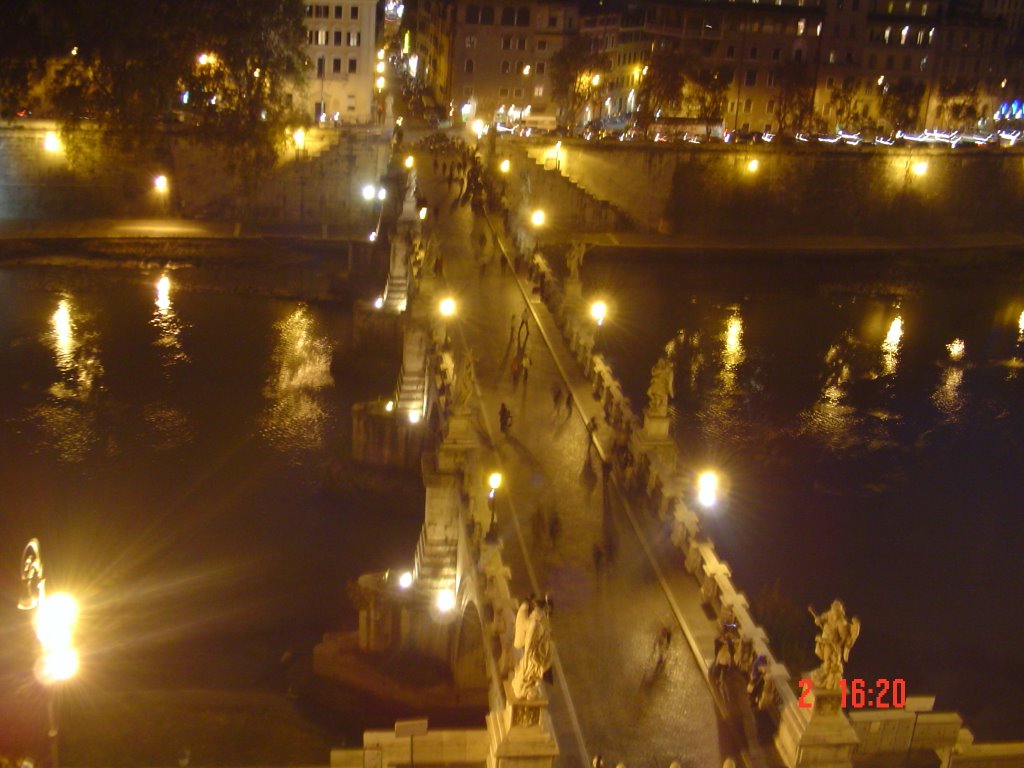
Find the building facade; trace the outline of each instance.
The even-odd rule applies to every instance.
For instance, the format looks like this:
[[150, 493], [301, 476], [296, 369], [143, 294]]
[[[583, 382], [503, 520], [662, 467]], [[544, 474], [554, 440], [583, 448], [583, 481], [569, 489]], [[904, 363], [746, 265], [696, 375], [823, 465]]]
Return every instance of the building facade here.
[[[623, 4], [616, 9], [600, 7], [582, 15], [581, 28], [591, 39], [591, 50], [609, 55], [611, 69], [605, 102], [607, 115], [632, 113], [638, 106], [638, 94], [654, 51], [669, 49], [729, 76], [729, 95], [722, 114], [725, 129], [773, 132], [784, 122], [780, 110], [797, 70], [813, 92], [814, 129], [827, 131], [864, 130], [889, 131], [899, 127], [995, 128], [994, 115], [1012, 113], [1015, 99], [1020, 104], [1022, 50], [1013, 30], [1016, 5], [1008, 0], [969, 0], [951, 4], [949, 0], [778, 0], [771, 2], [667, 2], [657, 0]], [[1002, 14], [986, 13], [987, 6], [998, 7]]]
[[306, 53], [310, 69], [307, 79], [307, 91], [300, 97], [304, 112], [320, 124], [355, 124], [372, 122], [374, 104], [376, 9], [376, 0], [334, 0], [329, 4], [305, 5], [305, 22], [307, 37]]

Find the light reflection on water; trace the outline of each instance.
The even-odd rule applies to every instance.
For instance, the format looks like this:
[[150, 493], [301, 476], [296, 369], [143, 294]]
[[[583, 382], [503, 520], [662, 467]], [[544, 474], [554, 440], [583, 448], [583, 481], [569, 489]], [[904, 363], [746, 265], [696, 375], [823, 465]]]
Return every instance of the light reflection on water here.
[[96, 427], [96, 412], [94, 396], [99, 389], [103, 373], [95, 331], [90, 326], [91, 319], [85, 313], [77, 311], [71, 296], [62, 296], [50, 320], [50, 328], [46, 340], [54, 355], [58, 376], [48, 390], [49, 397], [34, 408], [33, 415], [44, 433], [46, 442], [65, 462], [74, 463], [82, 461], [91, 449], [100, 442]]
[[896, 373], [899, 361], [900, 346], [903, 335], [903, 321], [901, 316], [897, 315], [892, 321], [882, 344], [882, 374], [888, 376]]
[[264, 395], [271, 401], [262, 419], [261, 433], [270, 444], [280, 449], [316, 449], [323, 446], [325, 425], [328, 414], [324, 402], [324, 390], [333, 386], [334, 382], [330, 369], [332, 346], [329, 340], [317, 327], [307, 307], [301, 304], [285, 319], [276, 324], [277, 339], [272, 356], [274, 370], [264, 389]]
[[180, 363], [187, 363], [189, 358], [182, 347], [180, 335], [185, 326], [173, 308], [170, 294], [172, 286], [169, 278], [166, 274], [161, 276], [156, 285], [157, 293], [154, 311], [150, 322], [158, 331], [158, 337], [154, 342], [158, 348], [164, 351], [163, 362], [164, 367], [170, 367]]

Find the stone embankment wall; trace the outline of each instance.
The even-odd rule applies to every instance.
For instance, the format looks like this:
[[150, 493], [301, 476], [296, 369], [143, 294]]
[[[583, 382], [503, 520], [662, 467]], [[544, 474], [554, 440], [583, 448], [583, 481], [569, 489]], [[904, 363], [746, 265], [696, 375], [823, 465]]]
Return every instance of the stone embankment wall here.
[[[772, 652], [769, 638], [751, 613], [748, 600], [732, 580], [729, 565], [719, 557], [698, 516], [687, 506], [678, 451], [673, 443], [649, 438], [644, 434], [642, 421], [604, 357], [593, 353], [594, 333], [592, 321], [571, 298], [543, 255], [536, 254], [532, 268], [535, 288], [557, 321], [564, 337], [592, 384], [593, 398], [602, 403], [607, 422], [619, 432], [632, 435], [627, 447], [629, 461], [612, 461], [614, 476], [638, 511], [645, 511], [666, 526], [688, 572], [697, 580], [705, 604], [721, 622], [735, 622], [741, 641], [741, 665], [748, 667], [759, 654], [767, 658], [765, 694], [757, 704], [771, 715], [777, 726], [775, 745], [788, 767], [799, 764], [802, 738], [810, 720], [811, 710], [799, 707], [791, 674]], [[912, 706], [902, 710], [850, 712], [848, 718], [859, 740], [852, 757], [856, 761], [886, 759], [900, 761], [911, 753], [934, 753], [947, 768], [980, 768], [984, 767], [1017, 768], [1024, 766], [1024, 742], [977, 744], [957, 712], [933, 712], [934, 698], [916, 696]], [[517, 232], [516, 240], [529, 240], [529, 236]]]
[[[628, 215], [642, 230], [694, 235], [777, 234], [924, 235], [1024, 231], [1024, 148], [951, 149], [750, 145], [705, 145], [602, 143], [569, 140], [527, 143], [527, 153], [551, 173], [562, 175], [598, 199], [605, 200]], [[550, 200], [537, 204], [557, 209], [563, 202], [549, 189]]]
[[[283, 151], [275, 168], [271, 169], [249, 202], [219, 147], [201, 143], [185, 130], [170, 129], [159, 136], [155, 147], [127, 149], [117, 137], [104, 138], [99, 131], [84, 129], [77, 132], [59, 152], [47, 152], [43, 144], [47, 132], [57, 130], [57, 125], [41, 121], [15, 122], [0, 128], [0, 219], [48, 219], [176, 216], [201, 219], [291, 224], [325, 225], [343, 233], [367, 233], [375, 227], [379, 206], [363, 201], [360, 191], [365, 184], [377, 184], [385, 169], [388, 145], [383, 137], [364, 129], [308, 130], [304, 149]], [[169, 191], [163, 195], [154, 190], [153, 179], [162, 174], [169, 178]]]

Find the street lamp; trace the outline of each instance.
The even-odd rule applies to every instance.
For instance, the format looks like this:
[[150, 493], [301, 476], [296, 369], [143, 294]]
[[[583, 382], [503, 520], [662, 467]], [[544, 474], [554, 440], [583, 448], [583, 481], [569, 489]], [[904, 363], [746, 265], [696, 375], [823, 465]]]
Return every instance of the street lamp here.
[[156, 176], [153, 181], [155, 191], [160, 194], [166, 194], [169, 189], [169, 182], [166, 175], [161, 174]]
[[442, 322], [444, 331], [443, 345], [446, 349], [450, 344], [448, 325], [448, 320], [455, 315], [457, 308], [455, 300], [450, 296], [442, 299], [439, 303], [439, 312], [442, 318]]
[[485, 537], [486, 542], [493, 544], [497, 542], [499, 536], [495, 502], [496, 492], [500, 487], [502, 482], [502, 475], [498, 472], [492, 472], [488, 478], [488, 484], [489, 488], [487, 502], [491, 517], [488, 531]]
[[367, 184], [363, 186], [361, 191], [363, 199], [367, 201], [372, 201], [375, 197], [377, 192], [376, 188], [372, 185]]
[[404, 167], [407, 169], [413, 169], [415, 161], [413, 155], [408, 155], [404, 160]]
[[384, 77], [381, 76], [376, 79], [375, 84], [378, 91], [382, 91], [384, 89], [386, 81]]
[[305, 131], [301, 128], [297, 128], [292, 135], [292, 136], [297, 152], [301, 152], [304, 148], [305, 142]]
[[540, 209], [537, 209], [532, 212], [530, 219], [533, 226], [538, 227], [542, 226], [545, 222], [546, 216], [544, 211]]
[[510, 169], [510, 160], [506, 158], [502, 160], [499, 166], [500, 171], [504, 174], [508, 173]]
[[598, 300], [591, 305], [590, 312], [591, 316], [595, 321], [598, 326], [602, 326], [607, 314], [607, 306], [604, 301]]
[[419, 208], [418, 215], [419, 219], [422, 221], [426, 219], [428, 210], [426, 206]]
[[747, 171], [752, 174], [757, 172], [759, 169], [759, 160], [755, 158], [750, 160], [746, 165]]
[[37, 677], [48, 689], [47, 709], [48, 717], [48, 737], [50, 742], [51, 768], [59, 768], [59, 755], [58, 726], [55, 685], [69, 679], [75, 675], [79, 666], [77, 650], [73, 646], [73, 628], [78, 614], [78, 605], [74, 598], [64, 592], [47, 596], [39, 543], [37, 539], [32, 538], [23, 550], [21, 570], [23, 594], [17, 606], [22, 610], [34, 610], [34, 625], [37, 638], [40, 644], [40, 654], [35, 669]]
[[399, 580], [399, 585], [401, 589], [408, 589], [412, 585], [413, 581], [413, 575], [410, 571], [405, 571], [400, 575]]
[[911, 168], [912, 172], [915, 176], [922, 177], [927, 173], [928, 169], [928, 162], [924, 160], [913, 163]]

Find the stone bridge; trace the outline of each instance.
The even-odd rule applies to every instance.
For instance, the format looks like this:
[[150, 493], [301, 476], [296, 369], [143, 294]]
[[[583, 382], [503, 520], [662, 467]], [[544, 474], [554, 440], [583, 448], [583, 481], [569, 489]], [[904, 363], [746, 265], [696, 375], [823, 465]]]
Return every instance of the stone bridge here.
[[[439, 283], [426, 274], [416, 275], [422, 245], [411, 180], [407, 184], [390, 248], [391, 274], [385, 296], [363, 313], [388, 313], [401, 329], [403, 361], [393, 397], [353, 409], [354, 454], [368, 461], [419, 466], [426, 491], [423, 524], [409, 575], [377, 574], [363, 577], [362, 584], [374, 596], [361, 613], [360, 635], [365, 649], [383, 649], [401, 642], [447, 662], [460, 693], [487, 703], [486, 731], [479, 732], [469, 762], [485, 759], [491, 768], [506, 762], [519, 768], [548, 766], [569, 752], [585, 768], [591, 756], [572, 713], [548, 711], [547, 702], [515, 701], [505, 683], [510, 669], [510, 640], [515, 607], [511, 585], [513, 575], [492, 518], [487, 496], [488, 453], [481, 444], [469, 400], [486, 404], [487, 397], [450, 341], [450, 331], [434, 310], [442, 294]], [[611, 480], [629, 499], [626, 513], [644, 550], [644, 527], [667, 529], [686, 573], [665, 574], [648, 548], [646, 553], [686, 634], [690, 653], [705, 680], [687, 695], [715, 701], [721, 732], [735, 728], [736, 709], [721, 701], [728, 691], [706, 686], [714, 629], [727, 620], [739, 628], [741, 666], [765, 657], [765, 693], [758, 702], [772, 723], [769, 737], [748, 736], [735, 755], [748, 766], [839, 766], [923, 756], [947, 766], [1024, 766], [1024, 745], [976, 745], [957, 714], [930, 711], [934, 702], [922, 697], [905, 710], [843, 713], [830, 703], [802, 707], [789, 672], [775, 657], [746, 600], [685, 500], [684, 478], [665, 420], [648, 413], [639, 419], [603, 358], [593, 355], [593, 331], [585, 316], [577, 285], [558, 278], [539, 254], [531, 274], [543, 277], [542, 303], [527, 304], [564, 378], [589, 386], [595, 402], [578, 404], [584, 420], [603, 411], [629, 423], [609, 426], [632, 436], [626, 447], [631, 461], [614, 466]], [[507, 308], [486, 297], [482, 303], [494, 316], [479, 338], [494, 341], [494, 330], [507, 328]], [[498, 237], [503, 257], [511, 260], [511, 242], [528, 237], [513, 231]], [[380, 747], [384, 736], [367, 734], [366, 741], [401, 763], [401, 752]], [[510, 277], [528, 301], [535, 288], [514, 274]], [[560, 669], [556, 681], [570, 700], [569, 681]], [[570, 646], [563, 649], [567, 655], [594, 650]], [[629, 505], [649, 516], [639, 523]], [[580, 745], [568, 751], [574, 728]], [[678, 733], [681, 723], [668, 725], [670, 738]], [[702, 738], [716, 740], [720, 735], [705, 731]], [[586, 621], [602, 621], [597, 612]]]

